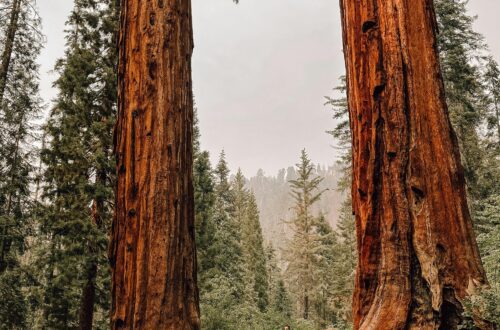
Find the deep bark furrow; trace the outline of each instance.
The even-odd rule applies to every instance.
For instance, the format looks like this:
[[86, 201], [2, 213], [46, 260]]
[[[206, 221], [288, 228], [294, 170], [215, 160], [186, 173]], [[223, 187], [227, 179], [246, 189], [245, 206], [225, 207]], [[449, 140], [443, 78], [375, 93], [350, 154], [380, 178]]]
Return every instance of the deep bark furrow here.
[[353, 181], [352, 194], [358, 240], [359, 262], [357, 270], [353, 307], [355, 329], [437, 329], [444, 324], [453, 330], [460, 318], [461, 302], [470, 290], [486, 282], [473, 232], [465, 194], [465, 184], [456, 140], [449, 121], [436, 47], [436, 24], [432, 0], [415, 1], [403, 0], [365, 0], [357, 1], [341, 0], [344, 46], [347, 74], [348, 97], [353, 143]]

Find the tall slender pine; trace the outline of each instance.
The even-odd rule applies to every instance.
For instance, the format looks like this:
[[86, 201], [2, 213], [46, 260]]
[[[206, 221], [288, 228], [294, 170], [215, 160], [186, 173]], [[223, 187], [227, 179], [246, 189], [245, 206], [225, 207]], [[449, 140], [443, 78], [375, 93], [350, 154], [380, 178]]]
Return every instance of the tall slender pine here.
[[0, 51], [1, 55], [0, 72], [0, 324], [6, 328], [21, 328], [27, 325], [28, 306], [23, 292], [30, 277], [29, 273], [21, 259], [27, 248], [27, 238], [32, 232], [32, 217], [34, 208], [31, 188], [34, 178], [34, 169], [33, 164], [37, 151], [35, 141], [38, 133], [35, 121], [41, 112], [42, 104], [39, 94], [39, 68], [37, 61], [43, 41], [39, 16], [35, 1], [27, 0], [1, 0], [0, 8], [7, 19], [5, 25], [0, 26]]
[[116, 81], [115, 77], [116, 61], [115, 38], [117, 26], [117, 9], [113, 0], [99, 3], [92, 0], [77, 0], [68, 20], [66, 56], [57, 62], [56, 67], [59, 77], [54, 84], [59, 93], [45, 128], [48, 144], [41, 154], [45, 169], [44, 176], [44, 206], [41, 215], [41, 233], [40, 242], [45, 245], [38, 261], [43, 271], [43, 326], [58, 328], [77, 327], [90, 330], [95, 324], [106, 324], [109, 305], [109, 278], [106, 253], [110, 220], [114, 170], [112, 152], [112, 130], [116, 108]]

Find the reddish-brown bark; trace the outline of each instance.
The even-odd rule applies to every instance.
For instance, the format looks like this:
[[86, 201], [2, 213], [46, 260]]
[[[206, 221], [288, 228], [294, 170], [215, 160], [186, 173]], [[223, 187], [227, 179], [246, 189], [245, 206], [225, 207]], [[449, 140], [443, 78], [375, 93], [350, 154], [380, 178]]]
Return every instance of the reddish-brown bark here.
[[473, 231], [466, 199], [465, 183], [456, 138], [449, 121], [436, 45], [436, 23], [432, 0], [340, 0], [341, 5], [351, 127], [353, 138], [353, 208], [356, 218], [359, 257], [353, 301], [355, 329], [455, 329], [460, 321], [463, 299], [477, 287], [485, 283], [485, 277]]
[[110, 251], [113, 278], [112, 291], [112, 328], [120, 329], [199, 329], [199, 316], [194, 229], [194, 204], [192, 181], [192, 132], [193, 110], [191, 74], [192, 37], [191, 0], [160, 0], [156, 1], [122, 0], [119, 65], [119, 110], [115, 135], [115, 151], [117, 159], [117, 183], [115, 213]]

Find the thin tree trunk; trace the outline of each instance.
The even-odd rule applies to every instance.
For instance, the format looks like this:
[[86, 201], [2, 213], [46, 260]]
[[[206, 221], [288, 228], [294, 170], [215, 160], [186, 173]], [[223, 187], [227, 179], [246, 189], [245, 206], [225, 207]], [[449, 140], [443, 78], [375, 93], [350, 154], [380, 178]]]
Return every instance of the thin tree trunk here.
[[[93, 323], [94, 308], [95, 298], [95, 284], [97, 273], [98, 268], [97, 261], [93, 259], [87, 266], [86, 275], [86, 282], [83, 288], [79, 314], [79, 330], [91, 330]], [[92, 212], [98, 212], [94, 209], [95, 205], [94, 204]], [[90, 253], [95, 253], [95, 250], [91, 250]]]
[[196, 259], [194, 229], [194, 201], [192, 177], [192, 140], [193, 106], [191, 74], [191, 59], [193, 44], [190, 0], [163, 0], [151, 2], [136, 0], [122, 0], [119, 65], [119, 109], [115, 137], [115, 150], [117, 161], [117, 183], [115, 212], [110, 250], [112, 268], [112, 328], [120, 329], [200, 329], [199, 302], [196, 278]]
[[[94, 314], [96, 283], [98, 268], [99, 249], [95, 241], [90, 241], [88, 247], [90, 260], [86, 270], [86, 282], [83, 289], [79, 315], [79, 330], [92, 330]], [[99, 231], [102, 230], [102, 217], [104, 213], [104, 200], [100, 198], [93, 201], [91, 211], [91, 217], [93, 224]], [[101, 170], [97, 175], [96, 184], [104, 187], [107, 182], [107, 175], [105, 170]]]
[[[21, 0], [13, 0], [10, 18], [4, 48], [2, 55], [2, 60], [0, 66], [0, 107], [2, 104], [6, 86], [9, 68], [13, 50], [13, 46], [17, 30], [18, 30], [18, 22], [20, 11], [20, 4]], [[8, 247], [7, 237], [8, 231], [8, 223], [5, 223], [2, 229], [0, 248], [0, 272], [4, 271], [6, 266], [4, 258]], [[6, 219], [9, 219], [12, 199], [12, 194], [9, 192], [6, 215]], [[16, 150], [16, 159], [17, 157], [17, 148]]]
[[304, 308], [303, 317], [306, 321], [309, 317], [309, 298], [307, 289], [305, 290], [304, 291]]
[[2, 104], [6, 86], [8, 73], [10, 67], [10, 63], [12, 55], [14, 42], [15, 38], [18, 28], [18, 21], [20, 12], [21, 0], [13, 0], [11, 13], [5, 41], [5, 47], [2, 54], [2, 61], [0, 67], [0, 105]]
[[13, 193], [12, 189], [14, 184], [15, 176], [15, 170], [17, 170], [19, 153], [21, 128], [24, 115], [20, 117], [19, 127], [16, 136], [16, 141], [13, 159], [13, 163], [12, 163], [10, 168], [9, 189], [7, 200], [5, 215], [5, 222], [2, 231], [0, 247], [0, 274], [6, 270], [7, 266], [5, 259], [6, 255], [10, 252], [11, 238], [8, 239], [10, 222], [11, 218]]
[[432, 0], [340, 0], [341, 6], [350, 116], [353, 142], [353, 183], [352, 188], [353, 208], [356, 218], [359, 263], [357, 271], [353, 301], [354, 324], [356, 329], [456, 329], [461, 317], [463, 299], [477, 287], [483, 285], [486, 281], [477, 246], [467, 205], [463, 169], [461, 165], [457, 141], [449, 120], [436, 46], [436, 22]]
[[497, 98], [495, 96], [494, 98], [494, 104], [496, 119], [497, 132], [498, 134], [497, 138], [500, 140], [500, 111]]

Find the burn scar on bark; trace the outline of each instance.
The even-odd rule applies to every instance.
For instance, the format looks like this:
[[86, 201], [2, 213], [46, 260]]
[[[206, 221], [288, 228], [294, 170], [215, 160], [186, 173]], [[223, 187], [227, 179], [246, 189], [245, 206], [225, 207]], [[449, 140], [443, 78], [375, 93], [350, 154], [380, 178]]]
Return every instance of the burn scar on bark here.
[[358, 192], [360, 195], [362, 199], [366, 199], [367, 197], [367, 193], [361, 189], [359, 188], [358, 187]]
[[374, 87], [373, 96], [374, 100], [376, 101], [380, 100], [381, 94], [382, 94], [384, 90], [386, 85], [385, 82], [380, 82], [379, 84]]
[[425, 195], [423, 191], [419, 187], [413, 186], [412, 185], [411, 189], [414, 195], [415, 199], [417, 203], [421, 202]]
[[157, 62], [153, 60], [148, 63], [148, 73], [151, 79], [154, 80], [156, 79], [157, 63]]
[[364, 22], [362, 26], [362, 32], [365, 33], [366, 33], [371, 30], [377, 27], [377, 22], [376, 24], [375, 20], [368, 20]]
[[156, 17], [155, 13], [150, 13], [149, 20], [150, 25], [153, 26], [155, 25], [156, 21]]

